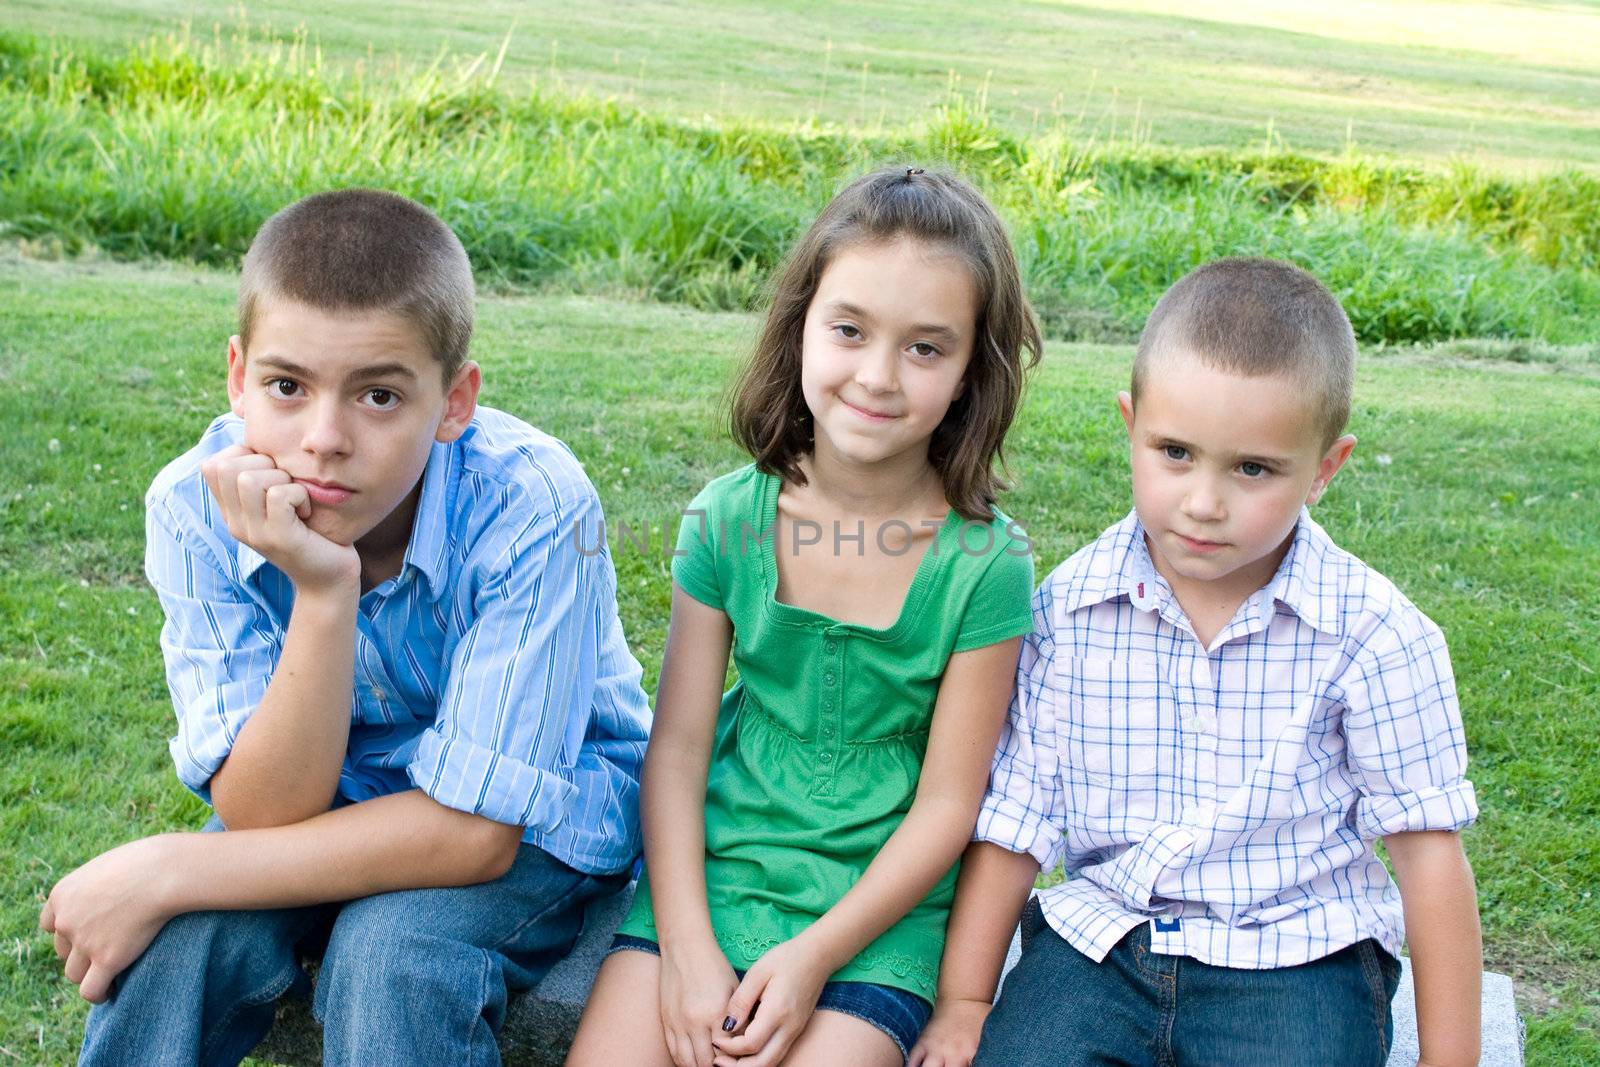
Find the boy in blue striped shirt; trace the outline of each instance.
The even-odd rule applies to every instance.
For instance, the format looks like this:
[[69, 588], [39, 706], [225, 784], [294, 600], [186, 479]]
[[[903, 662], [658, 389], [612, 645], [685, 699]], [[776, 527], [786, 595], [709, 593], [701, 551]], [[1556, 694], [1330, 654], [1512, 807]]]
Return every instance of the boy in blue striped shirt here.
[[165, 611], [162, 645], [179, 726], [170, 746], [180, 779], [215, 809], [206, 832], [166, 834], [129, 843], [92, 860], [57, 883], [40, 917], [91, 1010], [81, 1061], [95, 1064], [237, 1063], [270, 1029], [276, 997], [308, 986], [296, 945], [327, 938], [315, 1001], [328, 1064], [498, 1063], [495, 1039], [509, 989], [530, 987], [575, 941], [586, 901], [622, 883], [638, 851], [637, 780], [649, 722], [638, 666], [623, 641], [610, 554], [579, 548], [604, 527], [596, 494], [570, 450], [522, 421], [476, 404], [481, 372], [466, 356], [473, 320], [474, 284], [465, 252], [449, 227], [414, 201], [373, 190], [346, 190], [304, 198], [266, 221], [245, 257], [239, 289], [240, 330], [227, 347], [231, 410], [157, 477], [147, 496], [147, 572]]
[[[1199, 268], [1174, 285], [1153, 310], [1135, 357], [1132, 391], [1118, 398], [1131, 442], [1134, 511], [1052, 572], [1035, 595], [1035, 630], [1022, 646], [1017, 689], [954, 905], [937, 1003], [916, 1067], [977, 1063], [1017, 1067], [1104, 1064], [1379, 1067], [1387, 1058], [1402, 936], [1410, 934], [1423, 1064], [1450, 1067], [1478, 1062], [1480, 941], [1472, 877], [1456, 834], [1477, 816], [1450, 664], [1440, 630], [1380, 574], [1337, 547], [1308, 513], [1356, 444], [1346, 435], [1356, 342], [1335, 298], [1305, 271], [1273, 260], [1227, 259]], [[1023, 955], [991, 1013], [990, 1003], [1008, 940], [1037, 874], [1063, 861], [1068, 880], [1039, 892], [1023, 917]], [[1398, 889], [1373, 851], [1380, 838], [1394, 864]]]

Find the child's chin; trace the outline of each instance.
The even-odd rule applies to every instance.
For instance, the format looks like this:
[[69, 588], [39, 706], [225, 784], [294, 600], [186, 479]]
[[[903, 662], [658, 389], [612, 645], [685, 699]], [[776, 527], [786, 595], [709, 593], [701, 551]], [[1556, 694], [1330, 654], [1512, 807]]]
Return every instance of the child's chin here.
[[353, 531], [350, 524], [339, 516], [324, 509], [314, 508], [311, 516], [306, 525], [313, 532], [337, 544], [349, 546], [365, 531]]

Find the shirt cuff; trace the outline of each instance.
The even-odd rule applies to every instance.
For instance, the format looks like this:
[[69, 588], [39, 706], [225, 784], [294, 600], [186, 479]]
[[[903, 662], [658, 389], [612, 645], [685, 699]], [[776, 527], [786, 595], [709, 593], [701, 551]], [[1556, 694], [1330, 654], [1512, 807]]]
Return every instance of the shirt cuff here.
[[1044, 871], [1052, 870], [1064, 854], [1064, 841], [1060, 832], [1041, 817], [1011, 798], [989, 794], [981, 807], [973, 839], [995, 844], [1013, 852], [1030, 854]]
[[1429, 787], [1401, 795], [1366, 795], [1358, 801], [1356, 811], [1357, 829], [1364, 839], [1375, 839], [1402, 832], [1425, 831], [1458, 831], [1472, 824], [1478, 815], [1475, 791], [1470, 781], [1462, 780], [1451, 785]]
[[524, 826], [544, 833], [554, 830], [563, 820], [576, 794], [576, 786], [558, 775], [460, 737], [447, 739], [435, 729], [422, 733], [414, 757], [405, 770], [412, 784], [441, 805], [508, 825]]

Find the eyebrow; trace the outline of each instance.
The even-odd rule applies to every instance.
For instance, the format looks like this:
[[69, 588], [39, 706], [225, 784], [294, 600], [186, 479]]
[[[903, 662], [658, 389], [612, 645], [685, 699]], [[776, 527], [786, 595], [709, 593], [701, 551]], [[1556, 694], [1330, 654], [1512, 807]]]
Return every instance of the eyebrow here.
[[[909, 332], [918, 334], [935, 336], [948, 341], [954, 341], [960, 337], [959, 331], [946, 325], [935, 323], [917, 323], [912, 325]], [[858, 306], [842, 300], [836, 300], [825, 303], [824, 310], [835, 312], [870, 321], [873, 317], [869, 312]]]
[[[391, 379], [398, 378], [414, 382], [418, 376], [411, 368], [400, 362], [388, 362], [361, 367], [348, 376], [347, 381], [358, 382], [380, 379]], [[280, 371], [290, 376], [310, 380], [316, 380], [315, 371], [279, 356], [268, 354], [257, 359], [257, 365]]]

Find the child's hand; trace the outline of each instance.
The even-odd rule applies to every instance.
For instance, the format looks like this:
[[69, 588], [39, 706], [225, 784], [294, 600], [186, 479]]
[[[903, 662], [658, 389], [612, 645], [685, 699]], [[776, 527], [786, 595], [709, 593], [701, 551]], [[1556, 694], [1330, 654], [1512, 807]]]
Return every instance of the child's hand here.
[[161, 903], [161, 886], [170, 867], [163, 859], [163, 837], [135, 840], [103, 854], [68, 874], [55, 885], [40, 913], [39, 926], [54, 935], [55, 953], [64, 961], [66, 978], [80, 987], [80, 995], [94, 1004], [106, 1000], [114, 978], [137, 959], [174, 913]]
[[752, 966], [727, 1003], [726, 1015], [735, 1021], [731, 1031], [714, 1035], [716, 1050], [715, 1067], [777, 1067], [810, 1020], [830, 970], [822, 959], [799, 937], [770, 949]]
[[712, 1035], [721, 1033], [729, 997], [738, 983], [736, 974], [716, 941], [679, 946], [670, 950], [663, 945], [661, 973], [661, 1020], [668, 1050], [676, 1067], [711, 1067], [713, 1058]]
[[256, 550], [289, 577], [299, 592], [336, 588], [342, 584], [359, 584], [360, 560], [354, 546], [335, 543], [306, 526], [312, 506], [308, 491], [266, 456], [239, 444], [219, 452], [202, 463], [202, 474], [225, 519], [232, 537]]
[[936, 1001], [933, 1014], [909, 1056], [908, 1067], [968, 1067], [976, 1054], [983, 1025], [991, 1007], [988, 1002], [945, 998], [941, 997]]

